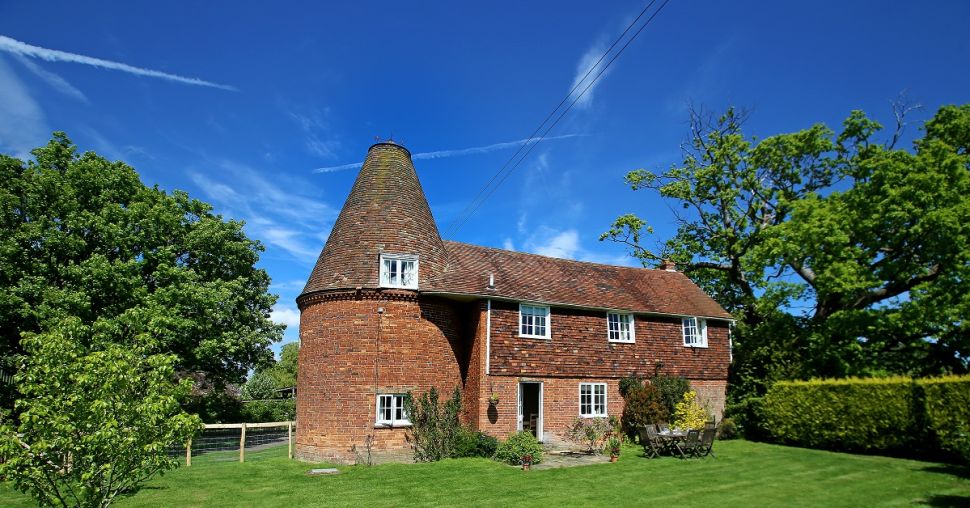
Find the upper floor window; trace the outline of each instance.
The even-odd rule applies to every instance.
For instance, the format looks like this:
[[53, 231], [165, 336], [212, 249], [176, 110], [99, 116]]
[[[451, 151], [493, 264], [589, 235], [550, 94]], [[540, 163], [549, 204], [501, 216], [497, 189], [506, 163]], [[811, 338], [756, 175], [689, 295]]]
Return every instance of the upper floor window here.
[[411, 425], [404, 406], [405, 395], [401, 394], [382, 394], [377, 396], [377, 416], [376, 423], [380, 425], [400, 426]]
[[550, 308], [547, 306], [543, 306], [520, 304], [520, 336], [539, 338], [550, 338]]
[[611, 342], [635, 342], [635, 337], [633, 314], [612, 313], [607, 313], [608, 331], [608, 340]]
[[695, 317], [682, 318], [682, 324], [684, 345], [690, 347], [707, 347], [707, 333], [706, 320]]
[[603, 417], [607, 416], [606, 388], [606, 383], [580, 383], [580, 417]]
[[381, 263], [380, 268], [380, 285], [383, 287], [390, 287], [412, 289], [418, 289], [418, 258], [416, 256], [381, 254], [380, 259]]

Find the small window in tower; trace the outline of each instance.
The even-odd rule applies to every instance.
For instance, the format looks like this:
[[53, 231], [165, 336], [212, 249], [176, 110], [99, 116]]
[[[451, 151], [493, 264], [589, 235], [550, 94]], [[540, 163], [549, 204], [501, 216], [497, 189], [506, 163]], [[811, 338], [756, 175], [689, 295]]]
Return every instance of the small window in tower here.
[[377, 415], [376, 422], [378, 425], [399, 426], [404, 426], [411, 425], [404, 405], [405, 395], [401, 394], [380, 394], [377, 398]]
[[418, 256], [382, 254], [380, 257], [380, 287], [388, 287], [414, 289], [418, 288]]

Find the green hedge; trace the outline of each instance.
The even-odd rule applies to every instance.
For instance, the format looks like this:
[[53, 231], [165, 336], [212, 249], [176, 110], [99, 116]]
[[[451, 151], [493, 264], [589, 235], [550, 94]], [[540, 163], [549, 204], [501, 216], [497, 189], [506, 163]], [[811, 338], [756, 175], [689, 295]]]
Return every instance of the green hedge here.
[[958, 457], [970, 463], [970, 376], [948, 376], [941, 378], [928, 379], [919, 381], [924, 400], [925, 414], [924, 418], [932, 440], [940, 450]]
[[918, 380], [904, 377], [777, 382], [773, 385], [762, 399], [758, 413], [760, 426], [772, 441], [801, 446], [849, 451], [923, 453], [944, 452], [970, 461], [970, 375]]
[[241, 415], [242, 422], [252, 423], [290, 421], [295, 420], [296, 406], [296, 399], [285, 399], [248, 401], [243, 404]]

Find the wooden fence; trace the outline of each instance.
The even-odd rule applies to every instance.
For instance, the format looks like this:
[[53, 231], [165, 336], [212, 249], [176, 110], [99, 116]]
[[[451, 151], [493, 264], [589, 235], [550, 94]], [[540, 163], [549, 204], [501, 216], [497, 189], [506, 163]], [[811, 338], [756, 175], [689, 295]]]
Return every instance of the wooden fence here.
[[[295, 421], [285, 421], [282, 422], [248, 423], [226, 424], [206, 424], [204, 429], [240, 429], [239, 452], [239, 462], [245, 462], [246, 432], [247, 428], [256, 428], [287, 427], [288, 458], [293, 459], [293, 429]], [[190, 467], [192, 463], [192, 440], [190, 439], [186, 442], [185, 466]]]

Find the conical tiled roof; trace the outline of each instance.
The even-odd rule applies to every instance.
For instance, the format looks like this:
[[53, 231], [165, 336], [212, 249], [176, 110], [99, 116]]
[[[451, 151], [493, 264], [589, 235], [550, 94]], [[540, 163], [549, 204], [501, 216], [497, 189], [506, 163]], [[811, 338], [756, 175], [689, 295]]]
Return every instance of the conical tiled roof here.
[[381, 253], [418, 255], [419, 259], [419, 287], [425, 287], [428, 281], [442, 271], [447, 260], [443, 244], [407, 149], [394, 143], [379, 143], [372, 146], [305, 287], [302, 294], [331, 289], [375, 288], [379, 286], [379, 257]]

